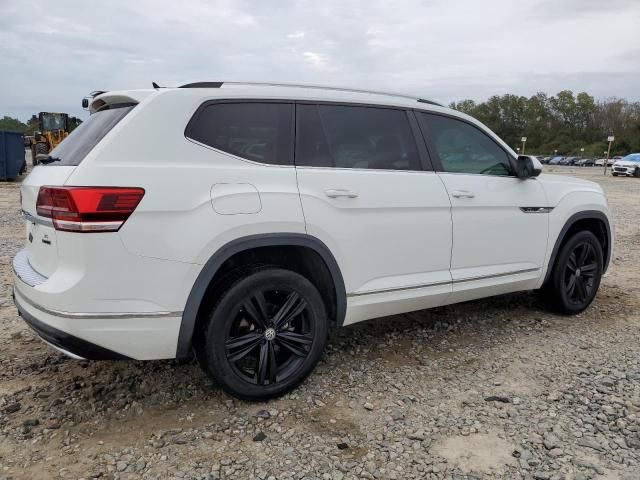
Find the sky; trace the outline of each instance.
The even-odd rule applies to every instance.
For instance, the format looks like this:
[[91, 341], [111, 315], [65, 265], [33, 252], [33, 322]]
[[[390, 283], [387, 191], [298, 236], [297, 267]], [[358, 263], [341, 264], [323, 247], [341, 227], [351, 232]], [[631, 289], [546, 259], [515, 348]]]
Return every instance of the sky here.
[[273, 0], [111, 0], [102, 2], [85, 0], [0, 0], [0, 116], [9, 115], [25, 120], [38, 111], [67, 112], [85, 119], [88, 114], [81, 109], [81, 98], [94, 90], [149, 88], [152, 80], [165, 87], [197, 81], [268, 81], [322, 84], [409, 93], [444, 103], [470, 98], [480, 102], [495, 94], [510, 93], [529, 96], [539, 91], [554, 94], [561, 90], [585, 91], [599, 98], [619, 97], [640, 101], [640, 0], [317, 0], [313, 1]]

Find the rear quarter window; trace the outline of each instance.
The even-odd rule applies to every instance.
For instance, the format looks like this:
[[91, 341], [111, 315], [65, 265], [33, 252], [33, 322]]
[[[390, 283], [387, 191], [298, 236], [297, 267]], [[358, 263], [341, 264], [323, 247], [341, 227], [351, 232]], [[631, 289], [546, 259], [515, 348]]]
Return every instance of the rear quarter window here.
[[50, 153], [50, 157], [60, 159], [47, 165], [55, 166], [78, 166], [90, 151], [105, 137], [107, 133], [131, 111], [135, 105], [131, 104], [111, 105], [108, 109], [104, 109], [92, 114], [88, 119], [81, 124], [64, 140], [55, 148]]
[[284, 103], [258, 102], [225, 103], [213, 102], [202, 106], [190, 121], [185, 132], [186, 137], [203, 144], [245, 159], [261, 163], [279, 165], [293, 165], [293, 119], [294, 111], [293, 104]]

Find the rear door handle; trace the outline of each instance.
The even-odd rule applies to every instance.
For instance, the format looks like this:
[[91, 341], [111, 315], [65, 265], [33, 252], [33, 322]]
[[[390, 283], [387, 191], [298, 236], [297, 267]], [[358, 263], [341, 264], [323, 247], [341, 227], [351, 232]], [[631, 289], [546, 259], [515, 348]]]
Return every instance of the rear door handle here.
[[357, 198], [358, 194], [355, 192], [349, 190], [341, 189], [329, 189], [324, 191], [327, 197], [334, 198], [342, 197], [353, 198]]
[[456, 190], [451, 193], [451, 195], [455, 198], [474, 198], [475, 196], [474, 192], [463, 190]]

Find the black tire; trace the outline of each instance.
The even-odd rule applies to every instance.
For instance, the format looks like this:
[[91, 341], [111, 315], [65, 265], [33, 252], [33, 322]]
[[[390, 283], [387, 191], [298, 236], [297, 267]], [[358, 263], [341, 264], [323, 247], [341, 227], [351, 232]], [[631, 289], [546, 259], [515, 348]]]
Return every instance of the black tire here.
[[637, 167], [634, 172], [634, 177], [640, 177], [640, 167]]
[[255, 271], [235, 281], [221, 296], [211, 311], [208, 322], [202, 333], [203, 337], [196, 343], [197, 357], [204, 371], [217, 382], [229, 394], [245, 400], [263, 400], [283, 395], [298, 386], [311, 372], [319, 360], [326, 344], [328, 328], [326, 310], [319, 292], [309, 280], [293, 271], [271, 267]]
[[612, 172], [612, 176], [615, 176], [613, 177], [618, 176], [618, 173], [616, 173]]
[[603, 268], [603, 253], [601, 244], [595, 235], [588, 231], [580, 231], [567, 240], [559, 251], [550, 276], [541, 293], [548, 308], [558, 313], [567, 314], [576, 314], [586, 309], [594, 299], [600, 284]]

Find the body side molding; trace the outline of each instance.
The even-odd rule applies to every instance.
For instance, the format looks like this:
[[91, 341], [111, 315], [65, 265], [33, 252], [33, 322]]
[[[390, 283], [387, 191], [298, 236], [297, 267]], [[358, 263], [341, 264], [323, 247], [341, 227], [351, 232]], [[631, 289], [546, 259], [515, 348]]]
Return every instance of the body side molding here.
[[611, 253], [612, 246], [611, 244], [612, 238], [611, 227], [608, 218], [603, 212], [596, 210], [586, 210], [574, 214], [568, 218], [556, 239], [549, 261], [543, 284], [547, 281], [550, 276], [557, 254], [566, 234], [571, 227], [578, 221], [586, 219], [594, 219], [602, 221], [606, 227], [605, 232], [607, 236], [607, 244], [604, 252], [606, 257], [603, 260], [603, 275], [607, 270]]
[[191, 348], [193, 334], [199, 309], [209, 284], [223, 263], [232, 256], [243, 251], [261, 247], [288, 246], [297, 246], [310, 248], [318, 254], [326, 264], [333, 281], [336, 297], [336, 323], [339, 327], [343, 324], [346, 312], [346, 292], [343, 278], [338, 265], [332, 253], [324, 243], [315, 237], [300, 233], [269, 233], [252, 235], [234, 240], [221, 247], [204, 265], [193, 286], [187, 300], [183, 313], [179, 332], [176, 355], [177, 358], [184, 358], [188, 356]]

